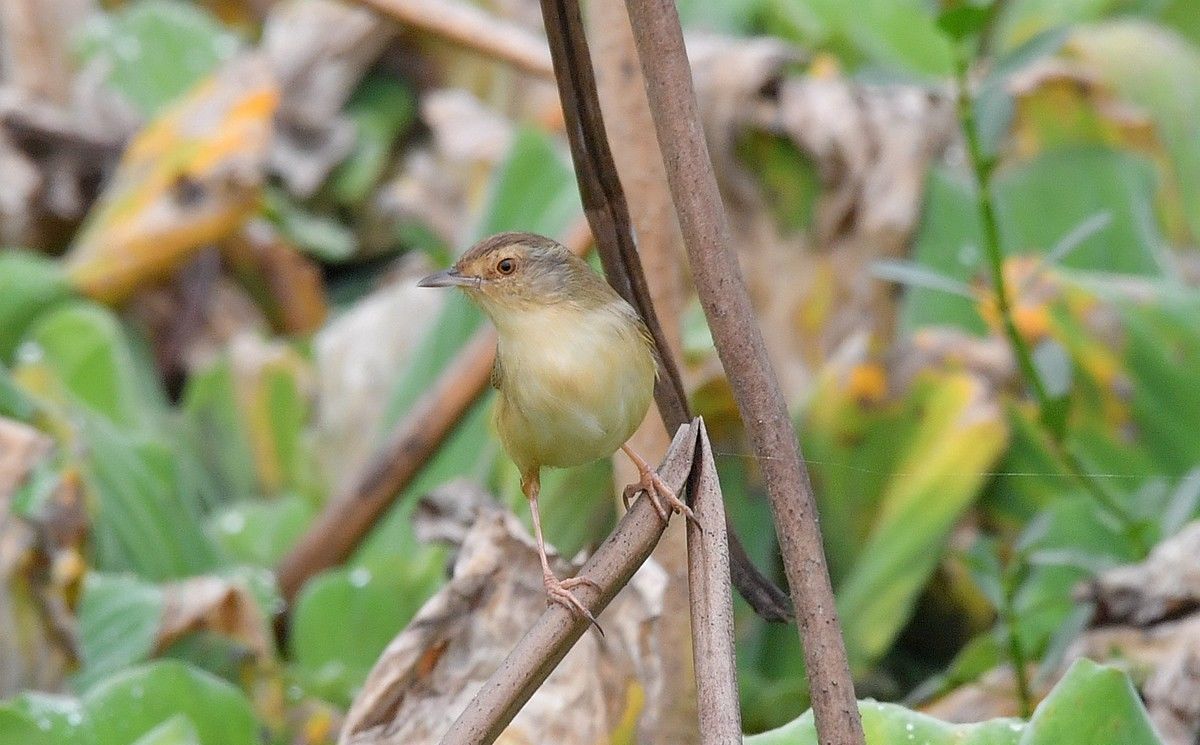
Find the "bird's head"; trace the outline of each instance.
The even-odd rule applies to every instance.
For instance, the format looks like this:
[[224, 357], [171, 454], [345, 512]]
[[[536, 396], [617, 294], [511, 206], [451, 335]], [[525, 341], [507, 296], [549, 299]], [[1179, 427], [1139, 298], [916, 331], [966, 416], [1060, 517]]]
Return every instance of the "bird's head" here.
[[567, 302], [585, 305], [606, 302], [611, 289], [582, 260], [554, 240], [533, 233], [509, 232], [495, 235], [476, 243], [451, 268], [425, 277], [418, 284], [422, 287], [460, 287], [490, 315]]

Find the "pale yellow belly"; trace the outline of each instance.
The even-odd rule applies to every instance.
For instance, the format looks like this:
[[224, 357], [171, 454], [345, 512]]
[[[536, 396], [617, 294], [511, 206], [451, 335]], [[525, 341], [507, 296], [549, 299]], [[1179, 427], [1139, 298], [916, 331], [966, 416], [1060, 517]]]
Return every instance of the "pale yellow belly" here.
[[640, 337], [601, 328], [592, 334], [540, 334], [541, 342], [534, 346], [501, 342], [502, 377], [496, 411], [496, 425], [506, 449], [523, 473], [542, 466], [561, 467], [580, 465], [612, 454], [632, 435], [643, 419], [653, 395], [655, 365], [652, 355]]

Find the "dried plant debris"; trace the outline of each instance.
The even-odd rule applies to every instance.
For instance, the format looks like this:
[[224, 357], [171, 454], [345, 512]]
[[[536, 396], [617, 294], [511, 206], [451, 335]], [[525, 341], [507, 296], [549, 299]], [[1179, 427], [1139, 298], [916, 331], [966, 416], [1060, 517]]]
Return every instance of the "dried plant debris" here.
[[318, 455], [331, 484], [340, 486], [357, 475], [377, 445], [377, 435], [383, 420], [384, 407], [380, 406], [392, 393], [396, 371], [405, 365], [438, 315], [446, 294], [424, 291], [415, 282], [434, 268], [423, 254], [411, 254], [400, 260], [395, 270], [384, 277], [379, 287], [332, 320], [315, 335], [313, 346], [316, 370]]
[[199, 576], [166, 585], [163, 589], [163, 611], [154, 642], [156, 653], [164, 650], [176, 641], [197, 630], [211, 631], [238, 641], [259, 659], [266, 660], [272, 652], [273, 644], [266, 621], [255, 599], [243, 584], [219, 577]]
[[[543, 612], [546, 601], [534, 542], [513, 515], [479, 501], [478, 494], [466, 489], [461, 501], [444, 491], [424, 514], [437, 515], [432, 531], [452, 536], [445, 523], [478, 514], [465, 536], [449, 583], [423, 607], [411, 623], [385, 650], [351, 708], [339, 742], [347, 745], [436, 743], [521, 636]], [[603, 638], [591, 632], [583, 637], [522, 710], [497, 742], [553, 742], [565, 745], [631, 740], [640, 714], [658, 705], [654, 699], [671, 687], [661, 677], [656, 653], [647, 645], [660, 614], [666, 576], [657, 565], [649, 561], [599, 618], [606, 632]], [[556, 571], [562, 573], [567, 565], [559, 559]]]
[[246, 55], [230, 61], [221, 70], [141, 131], [125, 152], [116, 173], [71, 250], [67, 266], [72, 282], [87, 295], [110, 302], [122, 302], [141, 285], [168, 276], [198, 250], [238, 228], [256, 207], [268, 147], [272, 139], [272, 122], [280, 92], [267, 65], [257, 55]]
[[427, 92], [421, 97], [420, 116], [431, 135], [430, 145], [409, 147], [401, 162], [396, 176], [382, 186], [367, 208], [369, 220], [380, 225], [396, 226], [414, 222], [428, 226], [446, 245], [467, 245], [471, 237], [467, 232], [473, 228], [460, 217], [477, 209], [487, 197], [491, 174], [507, 153], [513, 140], [515, 127], [511, 121], [487, 106], [474, 95], [462, 89], [442, 89]]
[[1144, 562], [1109, 569], [1085, 587], [1081, 594], [1097, 606], [1092, 629], [1085, 632], [1070, 648], [1062, 666], [1063, 671], [1074, 659], [1085, 657], [1117, 663], [1127, 668], [1139, 688], [1151, 718], [1167, 745], [1193, 745], [1200, 730], [1200, 563], [1200, 522], [1194, 522], [1157, 546]]
[[1194, 522], [1173, 537], [1159, 544], [1142, 563], [1114, 568], [1097, 577], [1085, 590], [1085, 597], [1096, 603], [1097, 609], [1094, 624], [1099, 625], [1123, 624], [1145, 626], [1182, 617], [1200, 612], [1200, 549], [1200, 522]]
[[[0, 627], [8, 631], [0, 635], [0, 697], [8, 697], [28, 688], [58, 690], [78, 657], [77, 633], [71, 607], [84, 566], [80, 552], [87, 528], [77, 480], [68, 474], [52, 475], [53, 442], [46, 435], [22, 423], [0, 418]], [[19, 515], [12, 502], [20, 489], [45, 492], [34, 513]]]
[[[786, 396], [798, 398], [811, 381], [811, 371], [858, 331], [867, 330], [878, 338], [889, 338], [894, 323], [896, 296], [866, 270], [880, 258], [903, 256], [920, 219], [926, 172], [954, 141], [956, 130], [952, 101], [946, 96], [912, 86], [863, 84], [816, 66], [808, 75], [796, 71], [799, 53], [773, 39], [738, 40], [705, 38], [689, 40], [702, 116], [717, 175], [728, 206], [735, 245]], [[787, 293], [778, 292], [781, 275], [793, 282]]]
[[274, 5], [263, 30], [262, 50], [283, 92], [277, 118], [277, 131], [270, 150], [270, 168], [279, 175], [292, 193], [303, 198], [312, 196], [333, 169], [353, 148], [356, 128], [341, 109], [394, 34], [394, 28], [373, 11], [334, 0], [291, 0]]

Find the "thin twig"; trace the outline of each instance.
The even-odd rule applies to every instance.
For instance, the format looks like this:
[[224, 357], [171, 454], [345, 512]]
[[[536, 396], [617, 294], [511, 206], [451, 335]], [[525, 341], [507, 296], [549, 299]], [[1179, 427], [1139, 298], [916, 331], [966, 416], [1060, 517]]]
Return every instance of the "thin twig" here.
[[358, 0], [363, 4], [371, 7], [404, 24], [442, 38], [458, 46], [491, 57], [521, 70], [543, 78], [553, 77], [553, 71], [544, 40], [516, 24], [497, 17], [476, 6], [460, 0]]
[[[531, 629], [517, 644], [442, 738], [443, 745], [487, 745], [494, 741], [587, 629], [590, 623], [558, 604], [551, 604]], [[578, 575], [597, 583], [599, 590], [586, 584], [572, 591], [596, 616], [603, 610], [651, 554], [666, 527], [644, 493], [635, 502], [616, 528], [585, 564]], [[700, 425], [698, 420], [679, 429], [658, 472], [667, 485], [678, 493], [684, 488], [696, 457]]]
[[[728, 543], [724, 532], [717, 530], [704, 531], [698, 525], [687, 522], [688, 573], [691, 601], [692, 642], [698, 694], [701, 745], [735, 745], [742, 740], [740, 709], [734, 640], [734, 627]], [[691, 504], [700, 525], [717, 525], [724, 521], [723, 500], [710, 443], [701, 421], [695, 463], [689, 485]]]
[[[983, 247], [989, 263], [990, 277], [1002, 330], [1015, 358], [1018, 370], [1028, 386], [1038, 407], [1039, 419], [1066, 468], [1097, 504], [1121, 525], [1127, 537], [1144, 552], [1145, 548], [1133, 515], [1088, 472], [1065, 440], [1065, 429], [1056, 423], [1055, 405], [1036, 366], [1032, 352], [1017, 328], [1014, 318], [1012, 293], [1004, 275], [1004, 256], [992, 185], [995, 163], [984, 151], [976, 115], [976, 101], [970, 85], [972, 58], [964, 46], [960, 45], [955, 56], [957, 95], [957, 111], [966, 144], [969, 165], [976, 184], [976, 207], [983, 230]], [[990, 18], [994, 18], [999, 11], [997, 6], [992, 6]], [[988, 36], [985, 32], [980, 47], [986, 49]]]
[[729, 228], [703, 135], [677, 10], [672, 0], [627, 0], [657, 134], [698, 293], [766, 483], [787, 574], [800, 625], [814, 714], [821, 743], [862, 745], [864, 737], [823, 550], [812, 491], [784, 399], [774, 376], [737, 261], [730, 248]]
[[[641, 315], [651, 333], [660, 356], [660, 372], [655, 391], [656, 404], [669, 432], [690, 420], [691, 415], [680, 373], [656, 315], [632, 233], [627, 204], [607, 139], [578, 0], [540, 0], [576, 174], [585, 211], [597, 243], [597, 248], [609, 282]], [[753, 566], [734, 530], [726, 521], [734, 583], [750, 605], [767, 620], [785, 620], [791, 616], [784, 594]]]

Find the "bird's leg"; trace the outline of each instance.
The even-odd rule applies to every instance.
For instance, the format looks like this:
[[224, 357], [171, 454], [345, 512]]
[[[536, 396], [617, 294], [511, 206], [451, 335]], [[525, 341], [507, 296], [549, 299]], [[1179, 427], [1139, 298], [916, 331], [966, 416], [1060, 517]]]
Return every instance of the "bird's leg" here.
[[682, 514], [698, 527], [702, 527], [689, 506], [681, 500], [674, 492], [642, 458], [626, 444], [620, 447], [636, 466], [639, 472], [639, 481], [629, 485], [623, 491], [622, 498], [627, 510], [638, 492], [645, 491], [650, 502], [664, 523], [668, 522], [671, 512]]
[[531, 475], [522, 476], [522, 488], [530, 504], [535, 536], [543, 572], [543, 579], [549, 602], [558, 602], [577, 615], [588, 620], [603, 635], [602, 629], [591, 612], [570, 592], [572, 588], [582, 585], [588, 585], [598, 590], [601, 589], [597, 583], [590, 579], [579, 577], [560, 579], [552, 572], [549, 563], [541, 525], [538, 498], [540, 487], [540, 476], [535, 470]]

